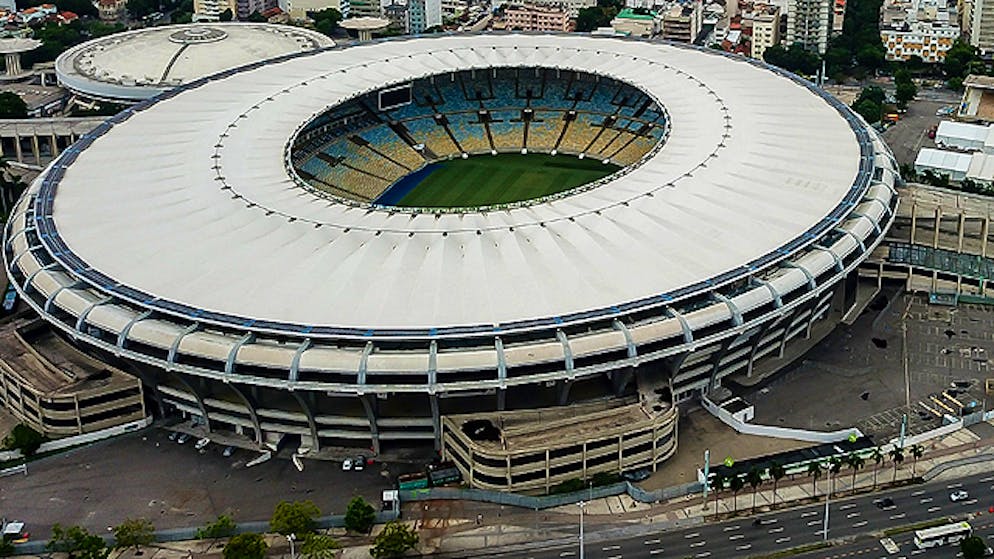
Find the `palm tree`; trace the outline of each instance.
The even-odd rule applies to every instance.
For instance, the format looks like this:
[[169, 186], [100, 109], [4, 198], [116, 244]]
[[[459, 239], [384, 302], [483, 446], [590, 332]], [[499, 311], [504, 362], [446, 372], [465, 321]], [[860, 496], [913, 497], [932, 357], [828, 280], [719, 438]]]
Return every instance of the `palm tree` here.
[[715, 502], [715, 515], [717, 518], [718, 512], [718, 503], [719, 501], [718, 496], [720, 491], [724, 490], [727, 480], [727, 479], [721, 472], [715, 472], [711, 478], [710, 487], [714, 494]]
[[896, 482], [896, 477], [898, 468], [904, 459], [904, 453], [903, 448], [895, 447], [889, 451], [889, 455], [894, 465], [894, 472], [892, 482]]
[[813, 497], [817, 498], [817, 488], [816, 484], [818, 479], [822, 473], [822, 468], [820, 464], [816, 462], [809, 462], [807, 469], [807, 473], [812, 476], [812, 484], [813, 489], [812, 493]]
[[913, 458], [913, 479], [916, 475], [916, 468], [917, 460], [923, 456], [925, 448], [920, 445], [916, 444], [909, 449]]
[[856, 490], [856, 480], [857, 472], [865, 466], [865, 458], [854, 452], [847, 457], [847, 462], [852, 471], [852, 492], [855, 496]]
[[835, 482], [837, 475], [841, 470], [844, 464], [843, 460], [837, 456], [832, 456], [828, 462], [828, 468], [831, 478], [830, 495], [835, 495]]
[[737, 512], [737, 493], [744, 487], [745, 483], [739, 475], [732, 475], [730, 479], [730, 488], [733, 492], [733, 513]]
[[878, 469], [880, 465], [884, 459], [884, 455], [879, 447], [875, 447], [872, 451], [871, 458], [874, 462], [873, 490], [875, 490], [877, 483], [877, 477]]
[[773, 494], [773, 505], [775, 505], [777, 494], [777, 488], [779, 480], [783, 478], [786, 474], [786, 471], [783, 465], [775, 461], [769, 466], [769, 473], [772, 478], [774, 483]]
[[753, 490], [752, 508], [752, 512], [755, 513], [756, 499], [757, 491], [763, 480], [761, 471], [757, 466], [753, 466], [747, 474], [746, 479]]

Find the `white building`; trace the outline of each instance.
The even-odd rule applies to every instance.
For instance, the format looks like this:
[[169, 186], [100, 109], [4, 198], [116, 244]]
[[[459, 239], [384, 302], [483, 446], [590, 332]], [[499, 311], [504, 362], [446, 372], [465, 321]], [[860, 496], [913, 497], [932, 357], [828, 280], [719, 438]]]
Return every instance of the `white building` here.
[[986, 184], [994, 183], [994, 155], [981, 152], [976, 152], [971, 154], [927, 148], [923, 148], [919, 152], [915, 162], [915, 172], [922, 173], [929, 171], [937, 175], [947, 175], [952, 182], [960, 182], [966, 179], [976, 182]]
[[987, 54], [994, 53], [994, 0], [974, 0], [970, 2], [969, 29], [969, 40], [971, 45], [980, 49], [982, 54]]
[[[565, 7], [570, 18], [576, 19], [580, 9], [588, 7], [593, 7], [597, 5], [597, 0], [529, 0], [529, 4], [540, 6], [544, 5], [558, 7]], [[509, 0], [492, 0], [491, 7], [493, 12], [502, 6], [509, 3]]]
[[788, 0], [787, 17], [786, 44], [800, 43], [805, 49], [822, 54], [826, 51], [831, 22], [830, 0]]
[[778, 6], [765, 4], [755, 4], [750, 8], [741, 12], [741, 20], [743, 28], [752, 28], [752, 35], [750, 57], [762, 60], [766, 49], [780, 43], [781, 38], [780, 31], [781, 10]]
[[349, 0], [286, 0], [286, 11], [291, 19], [296, 20], [302, 20], [306, 18], [308, 12], [316, 12], [331, 8], [338, 10], [344, 19], [350, 17], [350, 7]]
[[942, 121], [938, 126], [935, 139], [936, 144], [944, 148], [952, 148], [965, 151], [981, 151], [994, 155], [994, 128], [989, 126], [950, 121]]
[[918, 55], [924, 62], [935, 63], [944, 61], [945, 54], [960, 35], [960, 30], [955, 9], [949, 6], [942, 0], [887, 0], [881, 10], [880, 29], [882, 43], [886, 50], [886, 58], [893, 61], [906, 60]]

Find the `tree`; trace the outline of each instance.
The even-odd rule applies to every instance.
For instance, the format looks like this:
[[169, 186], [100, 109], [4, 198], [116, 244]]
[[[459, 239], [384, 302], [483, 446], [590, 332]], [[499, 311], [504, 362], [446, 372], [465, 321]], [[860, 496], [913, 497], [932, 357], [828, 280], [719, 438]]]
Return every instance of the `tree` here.
[[15, 426], [10, 433], [4, 440], [4, 448], [15, 450], [20, 450], [24, 456], [30, 457], [34, 455], [45, 440], [45, 437], [25, 424], [22, 423]]
[[236, 530], [236, 525], [231, 516], [223, 514], [220, 514], [214, 522], [209, 523], [196, 531], [196, 539], [215, 539], [233, 536]]
[[715, 472], [712, 477], [711, 482], [711, 489], [714, 494], [715, 502], [715, 515], [717, 518], [718, 512], [718, 496], [721, 491], [725, 489], [726, 482], [728, 481], [724, 475], [718, 472]]
[[134, 547], [136, 553], [140, 551], [140, 547], [152, 543], [155, 538], [155, 532], [154, 527], [150, 521], [144, 518], [138, 518], [134, 519], [127, 519], [113, 529], [115, 540], [115, 548], [125, 548]]
[[970, 536], [960, 542], [960, 548], [964, 559], [980, 559], [986, 556], [987, 546], [983, 538], [976, 536]]
[[375, 509], [370, 505], [360, 496], [356, 496], [349, 502], [344, 519], [346, 529], [352, 532], [359, 533], [368, 533], [372, 527], [375, 521]]
[[760, 470], [757, 466], [753, 466], [748, 472], [746, 477], [747, 481], [753, 490], [752, 508], [752, 512], [755, 512], [756, 500], [757, 491], [762, 482], [762, 474]]
[[902, 69], [895, 72], [895, 98], [899, 107], [905, 108], [910, 101], [916, 96], [918, 91], [917, 87], [912, 80], [908, 71]]
[[375, 537], [370, 553], [374, 559], [388, 559], [402, 556], [405, 552], [415, 547], [418, 543], [419, 539], [417, 533], [410, 527], [395, 521], [391, 521], [385, 525], [383, 530]]
[[306, 534], [300, 548], [300, 555], [306, 559], [333, 559], [336, 555], [336, 550], [341, 547], [338, 541], [329, 536], [321, 534]]
[[828, 469], [831, 477], [830, 486], [830, 495], [835, 495], [835, 482], [838, 474], [841, 470], [844, 464], [843, 460], [837, 456], [832, 456], [828, 462]]
[[764, 53], [763, 57], [766, 62], [792, 72], [808, 75], [814, 74], [819, 70], [820, 62], [817, 55], [807, 50], [799, 43], [795, 43], [786, 48], [781, 45], [776, 45], [767, 49]]
[[229, 22], [233, 20], [234, 16], [233, 11], [229, 8], [227, 8], [219, 14], [219, 21], [224, 22]]
[[129, 0], [126, 4], [126, 9], [128, 14], [132, 19], [139, 20], [143, 19], [155, 12], [159, 10], [159, 0]]
[[300, 537], [313, 532], [316, 527], [316, 519], [320, 514], [320, 509], [310, 500], [292, 502], [282, 501], [277, 504], [270, 522], [270, 526], [273, 531], [284, 535], [295, 534]]
[[774, 461], [769, 468], [769, 473], [773, 480], [774, 485], [773, 490], [773, 506], [776, 502], [778, 482], [786, 475], [786, 471], [784, 467], [781, 463]]
[[0, 557], [6, 557], [10, 556], [14, 554], [15, 550], [13, 543], [6, 538], [0, 538]]
[[617, 14], [617, 10], [610, 8], [605, 8], [598, 5], [593, 7], [581, 8], [578, 13], [576, 21], [576, 31], [581, 32], [589, 32], [601, 27], [609, 26], [611, 21]]
[[252, 533], [246, 533], [233, 536], [223, 548], [223, 559], [264, 559], [269, 546], [260, 534]]
[[7, 91], [0, 93], [0, 118], [7, 119], [19, 119], [28, 117], [28, 112], [26, 103], [17, 94]]
[[342, 14], [336, 9], [332, 8], [328, 8], [323, 10], [315, 12], [309, 12], [308, 15], [314, 22], [315, 28], [319, 32], [332, 37], [342, 19]]
[[874, 462], [874, 470], [873, 485], [873, 489], [875, 489], [877, 485], [877, 475], [878, 469], [880, 465], [884, 459], [884, 455], [879, 447], [875, 447], [872, 451], [871, 458]]
[[922, 457], [924, 453], [924, 449], [921, 445], [915, 444], [910, 448], [910, 452], [913, 458], [913, 469], [912, 478], [916, 477], [916, 467], [918, 459]]
[[812, 478], [812, 496], [816, 498], [817, 496], [817, 482], [818, 478], [822, 475], [822, 468], [820, 464], [816, 462], [810, 462], [807, 467], [807, 472]]
[[268, 22], [267, 18], [257, 11], [253, 11], [246, 19], [248, 22], [257, 23], [266, 23]]
[[730, 488], [733, 493], [733, 513], [737, 511], [737, 493], [743, 489], [745, 484], [740, 475], [732, 475], [730, 479]]
[[865, 458], [854, 452], [849, 454], [846, 461], [849, 466], [852, 470], [852, 491], [854, 495], [856, 492], [856, 478], [858, 471], [865, 466]]
[[904, 453], [903, 449], [896, 446], [888, 452], [894, 466], [894, 472], [892, 482], [896, 482], [896, 477], [898, 468], [904, 459]]
[[46, 546], [46, 551], [68, 553], [68, 559], [106, 559], [110, 551], [107, 547], [103, 539], [98, 536], [90, 534], [87, 530], [78, 526], [64, 527], [56, 523], [52, 528], [52, 534]]
[[947, 77], [951, 80], [955, 78], [961, 80], [967, 75], [971, 62], [979, 60], [977, 49], [961, 39], [957, 39], [952, 45], [946, 53], [943, 64], [943, 69]]

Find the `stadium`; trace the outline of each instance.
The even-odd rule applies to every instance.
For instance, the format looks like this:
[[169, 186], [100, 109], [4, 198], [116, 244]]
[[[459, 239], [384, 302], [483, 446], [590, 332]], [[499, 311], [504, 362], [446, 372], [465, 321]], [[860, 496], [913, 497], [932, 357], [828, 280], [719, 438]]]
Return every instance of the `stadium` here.
[[725, 379], [768, 376], [803, 353], [856, 305], [857, 268], [877, 246], [895, 216], [897, 165], [876, 132], [845, 106], [805, 80], [753, 60], [667, 43], [590, 36], [507, 34], [404, 38], [293, 54], [201, 78], [129, 108], [83, 137], [40, 175], [17, 205], [4, 233], [4, 266], [22, 296], [53, 328], [91, 354], [139, 376], [159, 413], [192, 416], [212, 433], [240, 436], [261, 450], [291, 443], [300, 455], [333, 457], [338, 449], [361, 447], [385, 454], [414, 447], [438, 449], [480, 487], [533, 490], [581, 475], [655, 465], [675, 453], [678, 405], [720, 386]]

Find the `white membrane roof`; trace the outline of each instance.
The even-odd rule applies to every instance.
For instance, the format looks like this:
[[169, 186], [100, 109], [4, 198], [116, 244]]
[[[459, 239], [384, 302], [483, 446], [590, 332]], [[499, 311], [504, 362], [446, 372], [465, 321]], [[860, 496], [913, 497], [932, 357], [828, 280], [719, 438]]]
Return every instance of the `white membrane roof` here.
[[[112, 280], [160, 298], [211, 311], [264, 320], [310, 325], [362, 328], [423, 328], [504, 323], [604, 308], [675, 290], [735, 269], [803, 235], [838, 206], [856, 180], [861, 153], [854, 132], [839, 112], [810, 90], [789, 79], [738, 59], [670, 45], [576, 35], [477, 35], [388, 41], [320, 52], [229, 75], [161, 101], [118, 124], [84, 150], [66, 170], [55, 196], [53, 215], [61, 238], [80, 259]], [[554, 67], [604, 74], [634, 84], [656, 98], [670, 114], [671, 134], [660, 150], [605, 185], [549, 202], [487, 213], [425, 214], [348, 206], [312, 194], [292, 180], [283, 157], [295, 131], [313, 115], [355, 94], [423, 76], [461, 69], [516, 65]]]
[[71, 89], [92, 97], [129, 100], [141, 100], [177, 86], [214, 73], [270, 58], [335, 45], [333, 40], [316, 31], [283, 25], [240, 23], [212, 23], [152, 27], [106, 36], [83, 43], [66, 51], [55, 61], [58, 80]]

